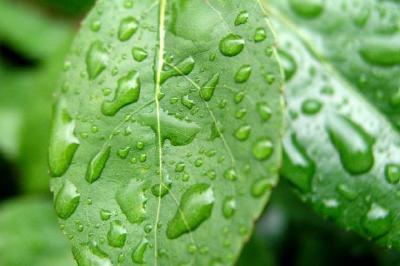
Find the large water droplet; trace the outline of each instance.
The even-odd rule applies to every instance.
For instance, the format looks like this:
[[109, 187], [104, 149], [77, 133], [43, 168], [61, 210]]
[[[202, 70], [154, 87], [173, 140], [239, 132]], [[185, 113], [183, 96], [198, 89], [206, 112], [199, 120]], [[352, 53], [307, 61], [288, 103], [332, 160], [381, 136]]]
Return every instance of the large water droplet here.
[[243, 83], [247, 81], [250, 77], [252, 70], [251, 66], [249, 65], [243, 65], [237, 72], [235, 76], [235, 82], [238, 83]]
[[126, 229], [121, 222], [122, 221], [115, 220], [117, 221], [113, 221], [110, 225], [110, 228], [108, 232], [107, 237], [109, 245], [113, 247], [120, 248], [124, 246], [126, 241], [127, 231]]
[[214, 193], [210, 185], [206, 184], [196, 184], [189, 188], [183, 195], [180, 202], [179, 208], [176, 213], [174, 217], [169, 221], [167, 228], [167, 237], [170, 239], [175, 239], [179, 237], [184, 234], [194, 230], [197, 228], [211, 216], [212, 211], [215, 199], [214, 197]]
[[329, 118], [327, 127], [330, 138], [333, 144], [339, 153], [343, 166], [350, 174], [357, 175], [363, 174], [369, 171], [372, 167], [374, 163], [373, 148], [373, 139], [358, 125], [349, 119], [339, 115], [334, 115]]
[[121, 188], [117, 193], [116, 199], [120, 208], [131, 224], [132, 223], [140, 223], [144, 220], [146, 212], [146, 205], [147, 199], [143, 190], [143, 183], [135, 180], [131, 180], [129, 184]]
[[161, 84], [165, 83], [168, 79], [173, 77], [189, 75], [193, 70], [195, 65], [195, 60], [190, 56], [177, 64], [176, 66], [171, 66], [171, 68], [165, 71], [162, 71], [160, 81]]
[[79, 266], [113, 266], [113, 265], [107, 254], [103, 251], [96, 245], [90, 244], [91, 245], [78, 246], [80, 247], [74, 246], [72, 249], [73, 254], [76, 261]]
[[210, 101], [214, 94], [215, 89], [219, 82], [219, 74], [217, 73], [213, 75], [211, 79], [206, 82], [202, 87], [200, 91], [200, 95], [202, 99], [206, 101]]
[[95, 41], [97, 42], [92, 43], [88, 51], [86, 58], [86, 62], [87, 70], [89, 77], [90, 80], [93, 80], [99, 76], [106, 68], [108, 64], [109, 58], [109, 57], [108, 53], [106, 49], [100, 41]]
[[367, 234], [375, 238], [382, 236], [388, 233], [391, 228], [392, 224], [392, 218], [389, 211], [385, 209], [378, 204], [377, 203], [373, 203], [365, 217], [363, 219], [362, 223], [365, 230]]
[[315, 18], [317, 17], [323, 12], [324, 8], [324, 0], [289, 0], [290, 5], [295, 12], [301, 16], [305, 18]]
[[233, 34], [229, 34], [220, 41], [219, 48], [221, 53], [225, 56], [232, 57], [237, 55], [242, 52], [245, 42], [243, 38], [241, 36]]
[[385, 66], [391, 66], [395, 65], [400, 64], [400, 47], [399, 42], [400, 38], [398, 37], [396, 38], [384, 38], [364, 41], [360, 50], [360, 54], [364, 60], [368, 62], [368, 63]]
[[118, 80], [118, 85], [116, 90], [115, 95], [113, 100], [105, 100], [102, 105], [102, 109], [101, 110], [104, 115], [111, 116], [115, 115], [119, 110], [125, 106], [133, 103], [138, 101], [140, 93], [141, 86], [141, 82], [139, 77], [139, 73], [135, 71], [130, 71], [127, 75], [123, 77]]
[[75, 137], [74, 133], [75, 127], [75, 122], [69, 114], [64, 101], [60, 100], [56, 106], [55, 105], [51, 132], [49, 150], [49, 163], [50, 171], [52, 176], [57, 177], [62, 176], [66, 172], [70, 165], [73, 157], [79, 145], [79, 140]]
[[75, 211], [79, 204], [80, 200], [80, 195], [77, 190], [76, 186], [71, 182], [69, 180], [65, 180], [63, 185], [59, 191], [58, 192], [55, 199], [54, 206], [56, 212], [58, 216], [62, 219], [66, 219], [70, 217]]
[[120, 41], [125, 41], [129, 40], [138, 29], [138, 21], [133, 17], [126, 17], [121, 21], [118, 34], [118, 37]]
[[225, 218], [231, 218], [234, 214], [236, 211], [236, 200], [232, 197], [227, 197], [224, 199], [223, 206], [223, 214]]
[[266, 138], [258, 141], [253, 145], [252, 152], [255, 158], [262, 161], [265, 160], [269, 159], [272, 154], [273, 150], [273, 145], [270, 139]]
[[[164, 142], [168, 138], [173, 146], [182, 146], [190, 144], [196, 136], [200, 131], [200, 127], [196, 124], [183, 121], [179, 120], [174, 117], [169, 115], [162, 111], [161, 110], [160, 117], [160, 124], [161, 128], [160, 131], [161, 137]], [[141, 114], [139, 117], [140, 122], [147, 126], [150, 126], [157, 135], [158, 128], [157, 117], [156, 113], [148, 113], [146, 114]]]
[[134, 263], [141, 264], [145, 264], [144, 256], [146, 251], [149, 244], [148, 240], [145, 238], [143, 238], [134, 250], [132, 254], [132, 260]]
[[110, 155], [111, 147], [110, 145], [104, 145], [101, 150], [93, 157], [88, 166], [86, 174], [86, 180], [90, 183], [92, 183], [99, 179], [100, 176]]

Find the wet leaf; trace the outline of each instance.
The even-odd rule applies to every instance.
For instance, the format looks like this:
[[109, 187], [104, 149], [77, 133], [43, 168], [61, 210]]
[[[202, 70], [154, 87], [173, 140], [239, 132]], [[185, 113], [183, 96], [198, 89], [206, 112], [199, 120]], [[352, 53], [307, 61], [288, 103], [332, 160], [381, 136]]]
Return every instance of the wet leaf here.
[[400, 62], [397, 58], [400, 36], [398, 25], [399, 5], [390, 1], [300, 1], [275, 1], [266, 3], [279, 33], [280, 52], [287, 80], [288, 115], [290, 122], [289, 131], [284, 142], [284, 165], [282, 173], [297, 189], [302, 198], [308, 202], [321, 214], [332, 219], [345, 228], [354, 231], [387, 247], [400, 247], [399, 226], [396, 216], [399, 211], [398, 201], [400, 137], [397, 123], [398, 109], [389, 98], [398, 91]]
[[[278, 178], [277, 174], [281, 156], [280, 137], [282, 133], [282, 102], [281, 95], [282, 79], [275, 55], [274, 38], [258, 1], [160, 1], [150, 5], [145, 1], [103, 1], [99, 2], [85, 21], [67, 62], [70, 66], [65, 72], [63, 82], [68, 82], [70, 90], [60, 92], [53, 123], [50, 150], [50, 170], [53, 176], [52, 189], [55, 195], [55, 208], [67, 233], [74, 236], [71, 240], [75, 257], [80, 265], [129, 265], [133, 263], [151, 265], [184, 265], [233, 264], [245, 239], [249, 237], [255, 219], [259, 216]], [[235, 24], [238, 15], [243, 17], [243, 11], [249, 15], [247, 20]]]

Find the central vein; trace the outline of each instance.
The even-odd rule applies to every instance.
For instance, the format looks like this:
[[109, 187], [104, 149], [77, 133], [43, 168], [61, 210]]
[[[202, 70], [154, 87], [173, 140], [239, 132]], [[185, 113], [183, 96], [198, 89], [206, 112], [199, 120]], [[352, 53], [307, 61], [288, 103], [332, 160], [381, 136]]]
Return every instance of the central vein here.
[[[161, 129], [160, 114], [160, 104], [159, 97], [161, 90], [161, 74], [164, 63], [164, 59], [165, 39], [165, 26], [166, 0], [160, 0], [159, 15], [159, 33], [158, 31], [159, 45], [157, 59], [156, 81], [155, 88], [155, 95], [154, 95], [156, 107], [157, 125], [158, 158], [159, 164], [159, 195], [161, 195], [163, 180], [162, 147]], [[156, 219], [154, 227], [154, 265], [158, 265], [157, 259], [158, 261], [157, 232], [157, 224], [159, 223], [161, 208], [161, 196], [159, 196], [157, 210]]]

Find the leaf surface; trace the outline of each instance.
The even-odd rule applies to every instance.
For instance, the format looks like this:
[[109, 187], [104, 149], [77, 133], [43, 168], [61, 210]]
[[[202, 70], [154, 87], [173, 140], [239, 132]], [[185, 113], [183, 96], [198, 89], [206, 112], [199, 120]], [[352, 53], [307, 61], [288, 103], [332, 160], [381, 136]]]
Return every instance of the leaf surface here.
[[298, 190], [303, 199], [310, 203], [319, 213], [334, 220], [345, 228], [356, 232], [385, 246], [400, 248], [399, 230], [400, 224], [396, 221], [399, 212], [398, 197], [398, 183], [400, 178], [399, 143], [399, 134], [396, 118], [398, 111], [397, 107], [389, 104], [389, 99], [398, 87], [400, 79], [399, 66], [396, 55], [400, 46], [398, 24], [393, 23], [399, 15], [398, 4], [388, 1], [292, 1], [267, 1], [266, 5], [273, 17], [280, 35], [279, 43], [281, 57], [285, 70], [287, 82], [288, 116], [290, 121], [289, 130], [284, 142], [284, 165], [282, 173]]
[[[50, 148], [50, 170], [53, 175], [52, 188], [55, 195], [55, 208], [66, 233], [72, 235], [73, 252], [79, 265], [202, 265], [233, 264], [245, 239], [249, 237], [254, 220], [259, 216], [277, 179], [281, 155], [280, 137], [282, 130], [281, 72], [275, 56], [274, 39], [258, 1], [161, 1], [149, 5], [147, 1], [136, 1], [132, 6], [130, 1], [100, 1], [85, 21], [68, 60], [69, 69], [65, 72], [63, 81], [69, 83], [70, 90], [61, 93], [55, 111]], [[76, 223], [83, 225], [83, 231], [77, 231]]]

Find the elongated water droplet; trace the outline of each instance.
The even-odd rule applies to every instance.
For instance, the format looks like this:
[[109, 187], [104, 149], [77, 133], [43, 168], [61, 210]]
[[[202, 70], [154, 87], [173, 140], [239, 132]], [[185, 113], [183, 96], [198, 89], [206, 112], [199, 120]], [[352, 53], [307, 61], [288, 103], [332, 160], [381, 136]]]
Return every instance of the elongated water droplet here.
[[139, 243], [135, 249], [132, 254], [132, 260], [134, 263], [141, 264], [145, 264], [144, 256], [146, 251], [149, 244], [149, 241], [145, 238], [143, 238], [140, 243]]
[[106, 49], [100, 41], [95, 41], [97, 42], [92, 43], [88, 51], [86, 58], [86, 62], [87, 70], [89, 77], [90, 80], [94, 80], [96, 78], [105, 70], [107, 66], [109, 61], [109, 57], [108, 53]]
[[220, 51], [224, 56], [231, 57], [235, 56], [241, 53], [244, 47], [245, 42], [244, 40], [241, 36], [233, 34], [229, 34], [220, 41], [219, 48]]
[[281, 64], [283, 68], [285, 76], [285, 80], [288, 81], [290, 81], [292, 77], [293, 77], [297, 70], [297, 65], [295, 60], [292, 55], [283, 50], [279, 49], [278, 52], [280, 58]]
[[270, 180], [267, 178], [260, 178], [254, 182], [252, 186], [251, 191], [252, 196], [256, 197], [257, 198], [262, 196], [272, 187], [271, 180]]
[[189, 98], [189, 95], [184, 95], [186, 96], [182, 96], [181, 101], [182, 105], [184, 106], [190, 110], [195, 106], [194, 101]]
[[235, 138], [241, 141], [244, 141], [248, 139], [250, 135], [251, 131], [251, 126], [246, 124], [238, 128], [235, 132]]
[[304, 101], [301, 108], [303, 113], [309, 115], [314, 115], [318, 113], [321, 109], [322, 107], [322, 103], [319, 101], [315, 99], [306, 99], [308, 100]]
[[265, 122], [270, 120], [272, 116], [272, 111], [267, 103], [263, 102], [259, 102], [261, 103], [257, 103], [256, 108], [257, 108], [257, 112], [261, 119], [261, 120], [265, 121]]
[[385, 176], [387, 181], [391, 184], [397, 184], [400, 180], [400, 164], [387, 164], [385, 168]]
[[54, 109], [54, 113], [53, 118], [51, 131], [49, 151], [49, 161], [50, 171], [52, 176], [57, 177], [62, 176], [66, 172], [70, 165], [73, 157], [79, 145], [79, 140], [75, 136], [74, 132], [75, 128], [75, 122], [69, 114], [64, 101], [60, 100]]
[[135, 47], [132, 50], [132, 55], [135, 61], [140, 62], [144, 61], [148, 56], [148, 53], [143, 48]]
[[324, 9], [324, 0], [289, 0], [290, 5], [295, 12], [299, 15], [305, 18], [309, 18], [309, 19], [318, 17], [323, 11]]
[[238, 25], [246, 24], [248, 22], [249, 14], [247, 11], [243, 11], [239, 13], [235, 20], [235, 26], [240, 26]]
[[[170, 140], [171, 144], [175, 146], [182, 146], [190, 144], [194, 139], [196, 135], [200, 132], [200, 127], [195, 123], [191, 123], [179, 120], [174, 117], [169, 115], [162, 111], [161, 111], [160, 115], [161, 137], [164, 143], [166, 139]], [[146, 114], [141, 114], [139, 117], [139, 121], [143, 124], [152, 128], [155, 134], [158, 134], [158, 126], [157, 117], [156, 113], [148, 113]]]
[[340, 184], [339, 186], [338, 184], [337, 190], [342, 196], [351, 201], [356, 199], [358, 195], [358, 192], [345, 184]]
[[365, 61], [371, 64], [386, 66], [392, 66], [400, 64], [400, 46], [399, 42], [400, 40], [400, 36], [395, 38], [384, 38], [364, 41], [360, 50], [360, 54]]
[[126, 241], [127, 231], [126, 229], [121, 222], [122, 221], [115, 220], [117, 221], [113, 221], [110, 225], [110, 228], [107, 235], [108, 242], [110, 246], [118, 248], [122, 248], [125, 244]]
[[283, 155], [283, 166], [281, 171], [282, 175], [298, 188], [304, 192], [310, 192], [312, 179], [315, 173], [315, 164], [310, 158], [307, 154], [305, 149], [298, 143], [296, 136], [293, 133], [290, 137], [285, 137], [283, 145], [284, 146]]
[[61, 188], [58, 192], [55, 198], [54, 207], [57, 214], [61, 219], [66, 219], [70, 217], [75, 211], [79, 204], [80, 200], [80, 195], [77, 190], [76, 186], [71, 182], [69, 180], [65, 180], [63, 185]]
[[214, 193], [210, 185], [206, 184], [196, 184], [189, 188], [183, 195], [180, 202], [179, 208], [176, 213], [174, 217], [169, 221], [167, 228], [167, 237], [170, 239], [175, 239], [179, 237], [184, 234], [194, 230], [197, 228], [211, 216], [212, 211], [215, 199], [214, 197]]
[[363, 219], [362, 223], [366, 233], [374, 238], [380, 237], [386, 234], [390, 231], [392, 224], [392, 218], [390, 212], [378, 204], [376, 203], [372, 203], [370, 208], [368, 212], [364, 218]]
[[190, 56], [177, 64], [176, 66], [171, 66], [170, 69], [162, 72], [161, 75], [160, 83], [162, 84], [166, 82], [169, 79], [173, 77], [189, 75], [193, 70], [195, 65], [195, 61], [193, 57]]
[[237, 72], [235, 76], [235, 82], [238, 83], [243, 83], [247, 81], [250, 77], [252, 70], [251, 66], [249, 65], [243, 65]]
[[235, 214], [236, 210], [236, 200], [232, 197], [227, 197], [224, 199], [223, 206], [223, 213], [224, 217], [229, 219], [230, 218]]
[[126, 41], [130, 39], [136, 32], [138, 29], [138, 21], [133, 17], [126, 17], [121, 21], [118, 34], [118, 37], [120, 41]]
[[202, 99], [206, 101], [210, 101], [212, 98], [214, 94], [215, 89], [219, 82], [219, 74], [217, 73], [213, 75], [211, 79], [206, 82], [202, 87], [200, 91], [200, 95]]
[[104, 115], [109, 116], [114, 116], [119, 110], [125, 106], [133, 103], [138, 101], [140, 93], [141, 86], [141, 82], [139, 77], [139, 73], [135, 71], [130, 71], [127, 75], [123, 77], [118, 80], [118, 85], [116, 90], [115, 95], [113, 100], [105, 100], [102, 105], [102, 109], [101, 110]]
[[110, 259], [107, 254], [103, 251], [96, 245], [86, 245], [82, 246], [78, 246], [80, 247], [74, 246], [72, 249], [73, 255], [76, 261], [79, 266], [113, 266], [113, 265]]
[[351, 174], [356, 175], [364, 174], [370, 170], [374, 164], [373, 147], [373, 139], [361, 127], [343, 116], [335, 115], [330, 117], [327, 127], [330, 138], [337, 151], [339, 152], [340, 158], [344, 168]]
[[256, 42], [260, 42], [264, 41], [267, 37], [267, 36], [266, 32], [264, 28], [258, 28], [255, 33], [254, 40]]
[[89, 183], [93, 183], [98, 180], [108, 160], [110, 153], [111, 149], [111, 145], [104, 145], [101, 150], [93, 157], [88, 166], [86, 174], [86, 179]]
[[258, 141], [254, 144], [252, 150], [253, 156], [257, 159], [262, 161], [265, 160], [269, 159], [272, 154], [273, 150], [273, 145], [270, 139], [266, 138]]
[[146, 205], [147, 199], [143, 190], [143, 183], [135, 180], [131, 180], [129, 184], [121, 188], [117, 193], [116, 199], [120, 208], [131, 224], [140, 223], [144, 220], [146, 212]]

